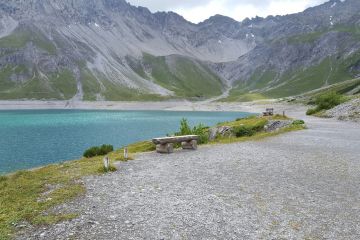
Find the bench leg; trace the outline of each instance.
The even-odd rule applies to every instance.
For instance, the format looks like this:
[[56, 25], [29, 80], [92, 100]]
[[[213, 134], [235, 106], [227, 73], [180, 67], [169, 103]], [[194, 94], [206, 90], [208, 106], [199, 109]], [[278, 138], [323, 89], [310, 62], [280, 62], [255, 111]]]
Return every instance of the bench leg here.
[[172, 143], [169, 143], [165, 144], [160, 144], [156, 145], [156, 151], [159, 153], [165, 153], [169, 154], [174, 152], [174, 148]]
[[182, 148], [185, 149], [197, 150], [197, 140], [193, 140], [189, 142], [182, 142]]

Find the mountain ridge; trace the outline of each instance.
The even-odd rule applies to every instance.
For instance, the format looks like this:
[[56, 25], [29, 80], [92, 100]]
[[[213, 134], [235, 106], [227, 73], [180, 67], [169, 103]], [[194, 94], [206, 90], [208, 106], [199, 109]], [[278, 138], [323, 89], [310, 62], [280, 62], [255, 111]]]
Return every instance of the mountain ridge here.
[[[268, 97], [280, 97], [294, 95], [325, 85], [356, 77], [360, 71], [359, 55], [360, 45], [357, 40], [360, 35], [360, 19], [359, 15], [360, 3], [355, 0], [332, 0], [316, 7], [310, 8], [301, 13], [282, 16], [259, 17], [238, 22], [226, 16], [216, 15], [198, 24], [193, 24], [174, 12], [160, 12], [152, 13], [146, 8], [133, 6], [123, 0], [68, 0], [64, 1], [56, 0], [20, 0], [13, 2], [0, 0], [0, 99], [64, 99], [87, 100], [155, 100], [174, 98], [204, 99], [220, 95], [229, 86], [233, 87], [232, 95], [237, 94], [256, 93]], [[330, 69], [334, 72], [334, 76], [325, 76]], [[346, 62], [353, 58], [351, 63]], [[317, 71], [321, 73], [313, 75]], [[295, 87], [296, 91], [290, 90]]]

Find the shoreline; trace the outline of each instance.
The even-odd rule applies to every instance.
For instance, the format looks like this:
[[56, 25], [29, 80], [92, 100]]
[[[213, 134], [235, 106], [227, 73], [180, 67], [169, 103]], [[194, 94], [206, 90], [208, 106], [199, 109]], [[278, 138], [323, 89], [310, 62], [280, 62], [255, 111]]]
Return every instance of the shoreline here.
[[266, 105], [270, 106], [279, 104], [275, 101], [269, 99], [267, 105], [264, 101], [258, 102], [245, 102], [241, 103], [237, 102], [209, 102], [205, 101], [195, 102], [191, 102], [186, 100], [170, 101], [135, 102], [123, 101], [100, 101], [96, 102], [76, 101], [43, 101], [39, 100], [33, 101], [22, 101], [16, 100], [12, 101], [4, 100], [0, 100], [0, 110], [120, 110], [131, 110], [140, 111], [145, 110], [176, 111], [215, 111], [222, 112], [226, 111], [230, 112], [234, 111], [251, 112], [261, 112], [263, 107], [259, 108]]

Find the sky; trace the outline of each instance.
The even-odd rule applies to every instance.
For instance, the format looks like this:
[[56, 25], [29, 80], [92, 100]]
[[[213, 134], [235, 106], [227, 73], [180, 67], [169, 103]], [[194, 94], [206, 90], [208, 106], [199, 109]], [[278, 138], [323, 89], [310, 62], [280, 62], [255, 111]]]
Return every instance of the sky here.
[[251, 18], [256, 16], [265, 17], [271, 15], [282, 15], [300, 12], [309, 7], [316, 6], [329, 0], [126, 0], [133, 5], [147, 7], [153, 12], [160, 11], [172, 11], [181, 15], [190, 22], [197, 23], [203, 21], [214, 15], [219, 14], [228, 16], [239, 21], [241, 21], [247, 17]]

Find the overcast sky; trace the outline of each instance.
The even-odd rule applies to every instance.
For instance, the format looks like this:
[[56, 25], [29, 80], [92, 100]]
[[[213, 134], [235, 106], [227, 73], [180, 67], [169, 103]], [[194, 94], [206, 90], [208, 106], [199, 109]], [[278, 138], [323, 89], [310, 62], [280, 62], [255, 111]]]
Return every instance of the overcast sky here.
[[292, 13], [300, 12], [309, 7], [318, 5], [327, 1], [328, 0], [126, 0], [136, 6], [143, 6], [149, 8], [152, 12], [161, 11], [172, 11], [181, 15], [191, 22], [198, 23], [214, 15], [219, 14], [231, 17], [239, 21], [240, 21], [247, 17], [251, 18], [257, 16], [265, 17], [269, 15], [282, 15]]

